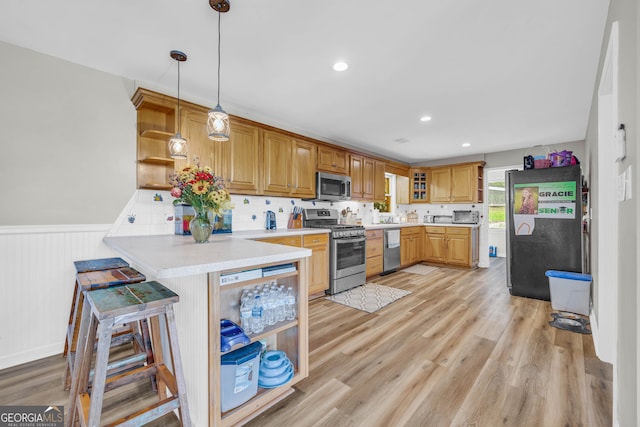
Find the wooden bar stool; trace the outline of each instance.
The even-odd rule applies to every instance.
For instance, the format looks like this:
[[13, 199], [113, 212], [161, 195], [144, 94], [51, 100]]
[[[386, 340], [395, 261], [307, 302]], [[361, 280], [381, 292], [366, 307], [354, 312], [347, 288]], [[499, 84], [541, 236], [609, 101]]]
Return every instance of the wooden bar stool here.
[[[80, 425], [95, 427], [100, 425], [104, 393], [106, 389], [111, 389], [155, 375], [158, 383], [158, 402], [132, 414], [127, 415], [110, 425], [140, 426], [178, 409], [182, 426], [191, 426], [173, 308], [173, 304], [179, 301], [179, 296], [156, 281], [151, 281], [90, 291], [85, 291], [85, 308], [82, 315], [77, 351], [77, 362], [73, 371], [67, 420], [67, 426], [73, 426], [79, 421]], [[107, 377], [107, 370], [111, 338], [116, 325], [150, 318], [154, 335], [153, 345], [155, 358], [153, 363], [130, 371]], [[170, 347], [171, 372], [165, 364], [162, 349], [163, 338], [167, 340]], [[98, 344], [95, 353], [95, 372], [91, 389], [89, 391], [89, 378], [96, 336], [98, 337]], [[162, 337], [159, 330], [159, 318], [164, 318], [166, 322], [166, 336]], [[172, 395], [167, 396], [167, 388]]]
[[[128, 263], [120, 258], [101, 259], [74, 262], [77, 272], [72, 303], [70, 311], [63, 355], [67, 358], [66, 369], [64, 380], [64, 390], [69, 389], [75, 356], [78, 336], [84, 301], [84, 291], [88, 291], [115, 286], [142, 282], [147, 279], [143, 274], [130, 267]], [[139, 323], [133, 322], [125, 325], [115, 333], [112, 342], [112, 347], [130, 343], [133, 344], [134, 353], [113, 363], [109, 368], [111, 372], [129, 369], [142, 365], [153, 362], [153, 354], [151, 350], [149, 330], [146, 320]]]

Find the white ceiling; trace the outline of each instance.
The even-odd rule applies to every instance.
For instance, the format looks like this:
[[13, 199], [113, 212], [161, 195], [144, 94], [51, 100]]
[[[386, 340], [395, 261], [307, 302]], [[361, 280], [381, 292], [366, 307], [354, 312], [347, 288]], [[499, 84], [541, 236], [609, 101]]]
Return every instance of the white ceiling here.
[[[410, 163], [580, 140], [585, 136], [608, 5], [607, 0], [443, 0], [371, 1], [231, 0], [231, 11], [222, 15], [221, 106], [231, 113], [338, 144], [353, 147]], [[135, 80], [139, 84], [176, 96], [178, 64], [168, 56], [171, 49], [183, 50], [190, 57], [181, 66], [181, 98], [212, 106], [216, 105], [217, 29], [218, 15], [209, 7], [208, 0], [25, 0], [5, 0], [0, 3], [0, 40]], [[331, 66], [338, 60], [349, 62], [349, 69], [339, 74]], [[418, 121], [425, 113], [434, 118], [428, 123]], [[393, 141], [402, 138], [409, 141], [402, 144]], [[471, 142], [468, 148], [461, 147], [462, 142]]]

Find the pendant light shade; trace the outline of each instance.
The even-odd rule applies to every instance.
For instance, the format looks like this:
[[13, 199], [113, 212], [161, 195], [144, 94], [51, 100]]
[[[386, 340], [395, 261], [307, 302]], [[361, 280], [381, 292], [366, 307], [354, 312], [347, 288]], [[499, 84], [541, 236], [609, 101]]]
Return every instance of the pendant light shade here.
[[177, 113], [178, 131], [174, 136], [169, 139], [169, 147], [170, 157], [176, 159], [187, 159], [187, 142], [185, 138], [183, 138], [180, 132], [180, 62], [183, 62], [187, 60], [187, 56], [182, 52], [173, 49], [170, 53], [171, 58], [172, 58], [178, 62], [178, 100]]
[[230, 127], [228, 114], [224, 111], [220, 105], [220, 48], [221, 44], [220, 25], [220, 15], [230, 10], [230, 4], [228, 0], [209, 0], [210, 7], [218, 13], [218, 70], [217, 74], [218, 86], [217, 84], [218, 101], [216, 107], [208, 112], [207, 129], [209, 139], [216, 141], [228, 141], [230, 136]]

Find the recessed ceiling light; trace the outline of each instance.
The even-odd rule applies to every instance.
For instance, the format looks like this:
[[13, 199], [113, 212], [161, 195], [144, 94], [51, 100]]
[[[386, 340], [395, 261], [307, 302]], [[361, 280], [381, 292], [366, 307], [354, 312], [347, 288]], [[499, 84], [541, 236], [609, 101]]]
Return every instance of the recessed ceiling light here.
[[462, 144], [462, 147], [469, 147], [471, 144], [468, 142], [466, 142]]
[[408, 143], [410, 141], [406, 138], [398, 138], [394, 140], [393, 141], [400, 144]]
[[420, 118], [420, 121], [425, 122], [432, 120], [432, 117], [431, 116], [425, 115]]
[[344, 71], [348, 68], [348, 64], [344, 62], [338, 62], [333, 65], [333, 69], [336, 71]]

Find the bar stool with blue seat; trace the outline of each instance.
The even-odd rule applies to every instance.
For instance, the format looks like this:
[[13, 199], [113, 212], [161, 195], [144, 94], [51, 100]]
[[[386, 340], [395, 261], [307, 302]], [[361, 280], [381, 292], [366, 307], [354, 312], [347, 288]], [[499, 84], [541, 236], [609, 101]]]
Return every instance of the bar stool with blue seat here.
[[[72, 377], [67, 420], [67, 426], [72, 426], [78, 423], [93, 427], [99, 426], [105, 389], [111, 389], [155, 375], [157, 382], [158, 402], [134, 413], [126, 415], [111, 425], [122, 425], [135, 426], [145, 424], [177, 409], [179, 413], [181, 425], [186, 426], [191, 425], [173, 308], [173, 304], [179, 302], [179, 296], [156, 281], [151, 281], [84, 292], [85, 306], [81, 320], [75, 364]], [[154, 335], [153, 348], [155, 357], [154, 362], [130, 371], [111, 376], [106, 375], [113, 331], [117, 324], [138, 321], [142, 319], [150, 319]], [[167, 341], [170, 349], [169, 353], [171, 370], [164, 364], [163, 339]], [[89, 386], [89, 378], [93, 358], [96, 335], [98, 340], [96, 352], [93, 383]], [[160, 318], [165, 318], [166, 328], [159, 328]], [[160, 336], [159, 329], [164, 329], [164, 336]], [[167, 395], [167, 388], [172, 395]]]
[[[67, 358], [67, 364], [64, 381], [64, 390], [70, 389], [71, 373], [75, 359], [76, 348], [84, 301], [84, 291], [88, 291], [115, 286], [142, 282], [147, 279], [142, 273], [130, 267], [121, 257], [78, 261], [74, 262], [77, 272], [67, 331], [63, 356]], [[139, 323], [133, 322], [122, 326], [114, 335], [111, 346], [118, 346], [129, 343], [133, 344], [134, 354], [121, 358], [109, 367], [112, 372], [125, 370], [148, 363], [152, 363], [153, 359], [150, 343], [149, 329], [145, 320]]]

